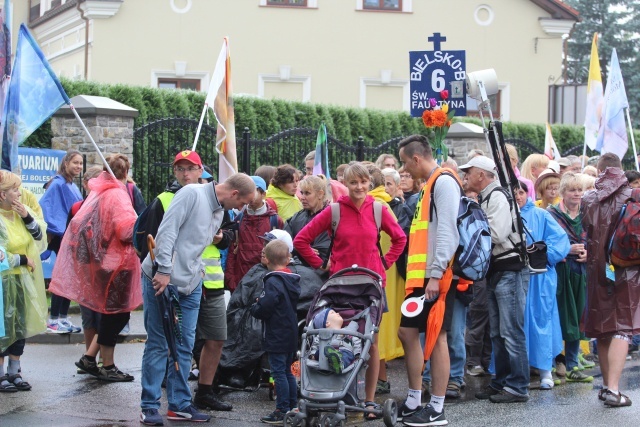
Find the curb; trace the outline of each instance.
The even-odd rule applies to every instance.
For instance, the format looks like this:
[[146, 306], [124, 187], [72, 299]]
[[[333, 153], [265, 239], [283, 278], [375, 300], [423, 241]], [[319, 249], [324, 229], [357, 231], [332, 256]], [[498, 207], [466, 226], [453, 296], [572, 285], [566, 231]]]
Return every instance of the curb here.
[[[36, 344], [82, 344], [85, 342], [83, 333], [53, 334], [44, 333], [42, 334], [36, 335], [27, 339], [27, 343]], [[125, 337], [119, 337], [118, 343], [137, 342], [144, 341], [148, 338], [146, 334], [130, 334]]]

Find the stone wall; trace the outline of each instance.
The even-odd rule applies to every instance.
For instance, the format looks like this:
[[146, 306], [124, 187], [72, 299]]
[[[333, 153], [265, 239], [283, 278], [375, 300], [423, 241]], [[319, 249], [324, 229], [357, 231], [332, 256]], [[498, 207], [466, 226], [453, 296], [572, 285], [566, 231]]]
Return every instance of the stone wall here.
[[[125, 154], [133, 165], [133, 142], [134, 118], [115, 115], [81, 115], [82, 119], [89, 132], [105, 157], [111, 154], [120, 153]], [[75, 149], [86, 155], [86, 167], [97, 166], [102, 166], [103, 164], [93, 145], [78, 121], [74, 116], [52, 116], [51, 126], [53, 135], [52, 144], [52, 149], [64, 150]]]
[[467, 155], [471, 149], [481, 149], [488, 157], [492, 157], [490, 148], [484, 137], [479, 138], [477, 137], [459, 137], [451, 138], [447, 137], [445, 141], [450, 153], [453, 149], [454, 158], [459, 165], [465, 164], [467, 159]]

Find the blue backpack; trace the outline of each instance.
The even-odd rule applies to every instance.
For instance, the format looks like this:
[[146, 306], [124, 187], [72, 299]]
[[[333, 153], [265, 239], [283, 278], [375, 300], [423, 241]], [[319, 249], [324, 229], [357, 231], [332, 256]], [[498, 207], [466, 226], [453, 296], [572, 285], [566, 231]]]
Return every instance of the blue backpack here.
[[[485, 213], [475, 200], [462, 195], [460, 199], [457, 221], [457, 227], [460, 239], [458, 247], [454, 256], [453, 269], [454, 275], [470, 281], [476, 281], [484, 279], [488, 271], [492, 248], [490, 227]], [[433, 193], [435, 184], [431, 188], [431, 206], [435, 209]], [[444, 172], [440, 175], [449, 175], [453, 177], [452, 173]], [[461, 187], [461, 193], [464, 193]]]

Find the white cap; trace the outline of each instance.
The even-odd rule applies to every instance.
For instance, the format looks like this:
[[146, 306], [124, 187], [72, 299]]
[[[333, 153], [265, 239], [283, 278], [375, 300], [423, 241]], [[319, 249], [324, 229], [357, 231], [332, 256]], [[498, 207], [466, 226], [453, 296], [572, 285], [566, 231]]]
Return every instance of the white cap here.
[[485, 156], [476, 156], [471, 159], [465, 164], [459, 167], [459, 169], [465, 172], [472, 167], [476, 167], [483, 170], [493, 173], [496, 173], [496, 166], [495, 162], [491, 159]]
[[283, 230], [275, 229], [268, 232], [263, 235], [258, 237], [269, 242], [275, 240], [280, 240], [286, 243], [288, 247], [290, 253], [293, 252], [293, 244], [292, 239], [289, 233]]

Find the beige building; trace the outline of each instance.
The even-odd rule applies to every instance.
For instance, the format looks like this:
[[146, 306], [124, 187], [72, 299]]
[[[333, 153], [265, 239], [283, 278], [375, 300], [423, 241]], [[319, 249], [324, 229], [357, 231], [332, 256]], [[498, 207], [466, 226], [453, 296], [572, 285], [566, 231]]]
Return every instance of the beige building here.
[[408, 0], [39, 0], [13, 1], [13, 26], [15, 35], [20, 22], [26, 22], [58, 75], [109, 83], [188, 88], [206, 91], [224, 36], [230, 37], [234, 93], [254, 96], [393, 110], [410, 110], [409, 51], [433, 51], [429, 37], [437, 31], [447, 38], [441, 50], [466, 50], [466, 72], [491, 68], [497, 71], [500, 92], [494, 101], [494, 110], [505, 120], [521, 122], [542, 122], [547, 119], [548, 85], [559, 79], [562, 72], [563, 36], [567, 35], [578, 18], [577, 12], [557, 0], [466, 0], [444, 1]]

